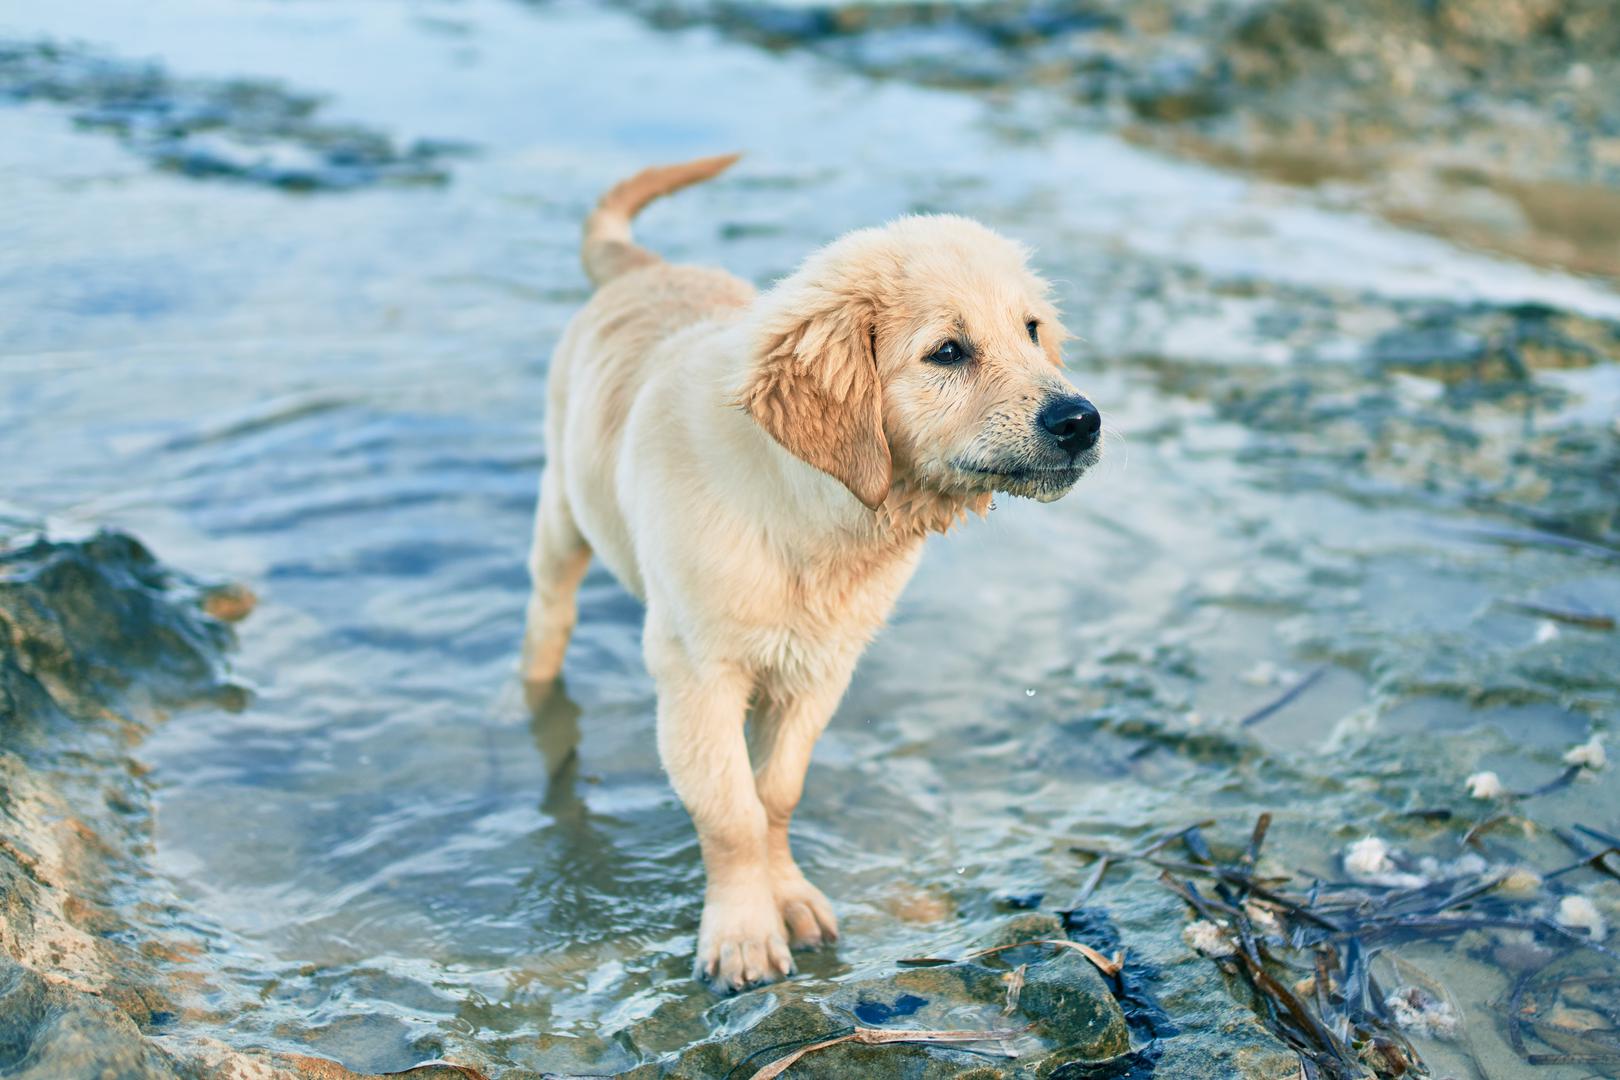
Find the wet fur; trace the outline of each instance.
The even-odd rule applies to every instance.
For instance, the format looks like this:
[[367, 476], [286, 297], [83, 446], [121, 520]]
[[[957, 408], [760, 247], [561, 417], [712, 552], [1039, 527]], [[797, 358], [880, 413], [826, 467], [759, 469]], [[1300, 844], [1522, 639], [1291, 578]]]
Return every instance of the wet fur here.
[[[1050, 500], [1064, 493], [1084, 466], [1053, 468], [1034, 425], [1035, 412], [1052, 393], [1074, 393], [1057, 370], [1064, 331], [1022, 249], [974, 222], [955, 217], [916, 217], [842, 237], [764, 294], [718, 270], [668, 265], [630, 240], [629, 217], [651, 198], [715, 174], [733, 159], [715, 158], [647, 171], [611, 190], [587, 222], [583, 257], [598, 290], [565, 331], [551, 365], [546, 463], [530, 564], [533, 585], [523, 656], [524, 678], [540, 691], [557, 677], [575, 617], [575, 592], [593, 553], [646, 605], [645, 657], [658, 691], [658, 745], [662, 761], [697, 830], [708, 875], [696, 970], [719, 987], [738, 988], [790, 972], [790, 946], [815, 946], [837, 935], [833, 909], [792, 860], [787, 833], [814, 743], [837, 706], [862, 650], [880, 627], [917, 563], [925, 536], [987, 509], [993, 489]], [[972, 365], [950, 371], [921, 359], [948, 336], [969, 345]], [[1041, 342], [1028, 339], [1027, 320], [1039, 320]]]

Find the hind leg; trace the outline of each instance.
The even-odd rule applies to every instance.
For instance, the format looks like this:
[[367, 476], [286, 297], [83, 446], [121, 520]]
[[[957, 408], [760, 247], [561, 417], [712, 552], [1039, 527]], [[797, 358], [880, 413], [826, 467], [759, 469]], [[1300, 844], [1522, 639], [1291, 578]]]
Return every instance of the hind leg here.
[[591, 551], [574, 520], [557, 471], [549, 465], [543, 476], [529, 564], [532, 585], [521, 662], [523, 680], [531, 686], [550, 684], [560, 672], [566, 647], [577, 617], [577, 591], [588, 567]]

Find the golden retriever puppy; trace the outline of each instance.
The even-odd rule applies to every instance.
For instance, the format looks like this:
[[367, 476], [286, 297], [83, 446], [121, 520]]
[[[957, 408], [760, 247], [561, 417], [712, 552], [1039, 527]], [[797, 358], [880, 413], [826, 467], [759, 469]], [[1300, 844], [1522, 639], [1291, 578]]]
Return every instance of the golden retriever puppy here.
[[721, 172], [736, 159], [731, 155], [647, 170], [609, 190], [585, 223], [582, 258], [597, 291], [562, 335], [549, 373], [547, 453], [533, 542], [523, 673], [533, 689], [556, 679], [576, 616], [576, 590], [594, 553], [645, 606], [644, 655], [657, 689], [657, 742], [661, 760], [697, 831], [707, 878], [695, 973], [720, 989], [738, 989], [792, 972], [790, 948], [814, 946], [837, 936], [833, 908], [792, 859], [788, 833], [814, 743], [832, 715], [864, 647], [879, 629], [917, 563], [926, 535], [987, 509], [993, 491], [1054, 501], [1099, 459], [1100, 414], [1059, 373], [1064, 328], [1022, 248], [975, 222], [954, 216], [913, 216], [837, 239], [763, 294], [721, 270], [670, 265], [631, 242], [630, 218], [652, 199]]

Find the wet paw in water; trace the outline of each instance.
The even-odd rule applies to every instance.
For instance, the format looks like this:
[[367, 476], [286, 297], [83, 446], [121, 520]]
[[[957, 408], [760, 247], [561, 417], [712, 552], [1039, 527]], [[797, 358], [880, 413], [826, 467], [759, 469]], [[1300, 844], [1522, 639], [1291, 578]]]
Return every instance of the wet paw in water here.
[[783, 920], [770, 890], [763, 885], [709, 889], [700, 927], [694, 975], [719, 993], [740, 991], [756, 985], [776, 981], [793, 973], [794, 969]]

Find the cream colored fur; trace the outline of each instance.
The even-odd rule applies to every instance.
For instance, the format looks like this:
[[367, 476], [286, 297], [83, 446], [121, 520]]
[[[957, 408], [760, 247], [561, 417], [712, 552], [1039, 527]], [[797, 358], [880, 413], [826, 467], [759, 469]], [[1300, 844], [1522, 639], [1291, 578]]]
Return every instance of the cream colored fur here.
[[[1058, 372], [1062, 326], [1020, 248], [972, 221], [918, 216], [841, 238], [763, 295], [723, 271], [667, 264], [630, 241], [629, 218], [648, 200], [721, 171], [735, 158], [716, 158], [648, 171], [612, 189], [587, 222], [583, 256], [598, 291], [567, 328], [551, 362], [545, 467], [535, 528], [523, 675], [539, 689], [558, 677], [575, 616], [575, 593], [593, 553], [646, 605], [644, 657], [658, 688], [657, 740], [662, 761], [697, 830], [708, 880], [695, 966], [718, 987], [738, 988], [791, 972], [790, 946], [820, 945], [838, 933], [832, 905], [795, 865], [787, 836], [814, 743], [834, 712], [857, 662], [914, 570], [926, 535], [986, 507], [994, 489], [1048, 500], [1064, 493], [1095, 454], [1071, 466], [1051, 467], [1032, 418], [1050, 396], [1075, 393]], [[958, 371], [923, 359], [948, 337], [973, 342], [974, 359]]]

